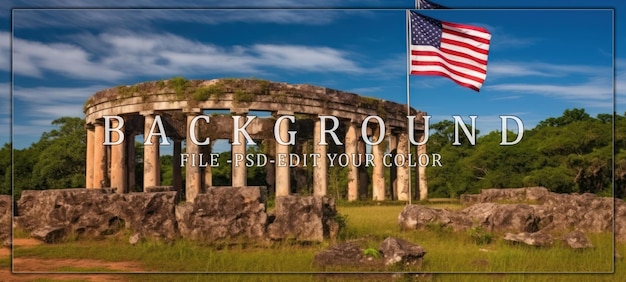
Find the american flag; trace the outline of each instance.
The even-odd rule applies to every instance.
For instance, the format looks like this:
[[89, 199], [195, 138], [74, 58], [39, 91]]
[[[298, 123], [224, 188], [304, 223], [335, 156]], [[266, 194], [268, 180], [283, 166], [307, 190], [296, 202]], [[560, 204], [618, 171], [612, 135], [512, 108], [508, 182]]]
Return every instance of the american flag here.
[[418, 0], [419, 2], [419, 9], [448, 9], [447, 7], [431, 2], [427, 0]]
[[448, 77], [460, 85], [478, 91], [483, 84], [486, 77], [487, 60], [491, 35], [486, 29], [474, 26], [441, 21], [410, 11], [410, 75], [434, 75]]

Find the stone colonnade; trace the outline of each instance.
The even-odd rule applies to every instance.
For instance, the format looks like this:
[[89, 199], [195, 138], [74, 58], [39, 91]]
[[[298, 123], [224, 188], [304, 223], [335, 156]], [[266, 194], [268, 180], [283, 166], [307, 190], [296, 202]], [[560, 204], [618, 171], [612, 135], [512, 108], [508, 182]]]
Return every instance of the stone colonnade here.
[[[373, 200], [384, 200], [391, 195], [393, 199], [405, 201], [409, 199], [410, 176], [408, 162], [403, 165], [390, 167], [390, 179], [385, 178], [384, 154], [390, 154], [389, 162], [398, 154], [409, 160], [409, 147], [406, 114], [397, 112], [404, 105], [378, 100], [374, 108], [371, 97], [364, 101], [357, 95], [319, 87], [270, 83], [266, 92], [260, 92], [240, 81], [211, 80], [195, 82], [197, 90], [213, 85], [224, 87], [222, 98], [197, 101], [167, 91], [167, 83], [145, 83], [134, 89], [135, 93], [123, 95], [124, 89], [119, 87], [100, 91], [90, 98], [86, 106], [87, 149], [86, 188], [115, 188], [118, 193], [127, 193], [135, 184], [135, 136], [143, 133], [143, 191], [161, 190], [159, 157], [161, 142], [171, 142], [173, 147], [173, 189], [184, 193], [186, 201], [193, 201], [197, 195], [212, 185], [211, 166], [200, 167], [200, 154], [204, 155], [203, 163], [208, 161], [211, 145], [198, 145], [190, 140], [195, 139], [201, 142], [207, 137], [213, 140], [220, 138], [230, 139], [232, 153], [246, 155], [246, 145], [243, 134], [239, 133], [240, 144], [233, 144], [233, 129], [231, 116], [241, 116], [240, 125], [245, 123], [251, 117], [250, 110], [272, 112], [272, 118], [255, 118], [246, 130], [254, 140], [274, 139], [273, 129], [277, 128], [280, 139], [289, 140], [289, 131], [295, 131], [299, 140], [311, 138], [313, 142], [313, 153], [320, 155], [313, 169], [313, 195], [326, 195], [328, 188], [328, 145], [320, 145], [322, 127], [326, 126], [318, 117], [320, 111], [340, 119], [341, 130], [336, 130], [343, 145], [343, 151], [348, 157], [348, 200], [358, 200], [366, 187], [363, 176], [364, 167], [370, 160], [373, 165], [371, 179]], [[291, 194], [291, 167], [279, 158], [293, 152], [293, 146], [270, 142], [274, 147], [274, 162], [270, 164], [274, 170], [274, 185], [276, 197]], [[242, 163], [236, 163], [233, 156], [230, 163], [232, 170], [232, 186], [247, 186], [246, 166]], [[125, 125], [119, 129], [125, 135], [122, 141], [117, 131], [105, 132], [105, 116], [117, 116], [123, 119]], [[229, 109], [231, 114], [209, 116], [211, 122], [197, 121], [195, 131], [190, 130], [193, 120], [208, 109]], [[371, 161], [365, 154], [366, 147], [361, 133], [365, 131], [375, 144], [381, 130], [385, 130], [384, 142], [371, 146]], [[385, 109], [385, 128], [381, 128], [375, 121], [369, 123], [368, 128], [361, 129], [363, 119], [368, 116], [381, 114], [381, 109]], [[237, 86], [256, 94], [253, 101], [237, 101], [233, 88]], [[423, 166], [418, 166], [419, 192], [421, 200], [427, 197], [426, 179]], [[156, 118], [160, 120], [168, 140], [161, 140], [156, 133], [150, 140], [145, 140], [146, 136], [161, 130], [154, 126]], [[181, 163], [182, 141], [185, 141], [185, 153], [189, 154], [185, 166], [185, 182], [183, 187]], [[295, 124], [285, 118], [274, 127], [277, 118], [282, 116], [297, 116]], [[312, 129], [304, 127], [298, 122], [303, 119], [313, 121]], [[423, 134], [423, 124], [417, 124], [415, 136], [419, 139]], [[318, 95], [294, 95], [293, 91], [312, 92]], [[120, 127], [116, 119], [111, 119], [110, 129]], [[425, 144], [417, 148], [417, 153], [425, 153]], [[345, 98], [353, 99], [342, 105], [339, 101]], [[326, 133], [326, 142], [333, 143], [333, 139]], [[276, 103], [276, 97], [282, 97], [284, 103]], [[117, 144], [104, 145], [106, 139]], [[293, 94], [286, 98], [278, 94]], [[416, 116], [425, 114], [415, 111]]]

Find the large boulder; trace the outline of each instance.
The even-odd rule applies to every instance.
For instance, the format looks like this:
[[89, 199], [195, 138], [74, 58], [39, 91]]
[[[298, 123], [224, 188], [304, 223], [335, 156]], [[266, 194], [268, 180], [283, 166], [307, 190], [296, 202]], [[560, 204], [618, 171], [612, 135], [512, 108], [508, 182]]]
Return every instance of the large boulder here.
[[55, 234], [73, 234], [85, 236], [98, 236], [114, 234], [120, 230], [126, 228], [160, 238], [171, 239], [177, 237], [176, 222], [174, 216], [174, 212], [176, 192], [116, 194], [104, 189], [60, 189], [39, 191], [33, 190], [25, 190], [17, 204], [17, 215], [15, 219], [16, 225], [30, 232], [46, 230], [50, 227], [58, 228], [63, 227], [63, 231], [56, 230]]
[[198, 195], [193, 203], [182, 203], [176, 207], [176, 217], [180, 233], [183, 237], [206, 242], [214, 242], [219, 240], [248, 239], [263, 239], [266, 234], [267, 216], [264, 197], [260, 187], [234, 187], [232, 188], [211, 188], [205, 193]]
[[363, 249], [353, 243], [347, 242], [344, 242], [335, 244], [327, 249], [320, 252], [315, 255], [313, 261], [313, 265], [324, 268], [324, 269], [329, 266], [358, 266], [364, 264], [368, 264], [368, 259], [365, 255]]
[[575, 249], [584, 249], [591, 248], [595, 247], [593, 245], [584, 233], [578, 230], [562, 235], [562, 239], [570, 248]]
[[535, 210], [532, 206], [524, 204], [506, 204], [484, 203], [479, 203], [463, 209], [461, 212], [467, 215], [473, 222], [477, 222], [480, 226], [490, 231], [528, 232], [535, 232], [539, 230], [538, 226], [541, 220], [541, 218], [535, 214]]
[[503, 238], [506, 241], [513, 243], [519, 243], [539, 247], [547, 247], [552, 245], [553, 239], [551, 235], [546, 233], [541, 232], [527, 233], [529, 232], [516, 233], [518, 234], [510, 233], [506, 233]]
[[431, 208], [419, 205], [407, 205], [401, 212], [398, 217], [398, 223], [402, 229], [424, 229], [433, 224], [443, 227], [449, 227], [456, 231], [465, 230], [472, 227], [472, 220], [463, 214], [444, 209], [435, 208]]
[[383, 255], [385, 265], [403, 264], [404, 265], [415, 265], [422, 266], [422, 260], [427, 251], [424, 248], [420, 246], [399, 238], [389, 237], [384, 240], [379, 248], [379, 250]]
[[275, 219], [268, 227], [268, 232], [269, 238], [276, 240], [287, 239], [295, 239], [299, 241], [322, 241], [326, 238], [335, 238], [338, 232], [339, 224], [334, 220], [337, 213], [334, 199], [324, 196], [305, 196], [290, 195], [277, 197], [275, 203]]

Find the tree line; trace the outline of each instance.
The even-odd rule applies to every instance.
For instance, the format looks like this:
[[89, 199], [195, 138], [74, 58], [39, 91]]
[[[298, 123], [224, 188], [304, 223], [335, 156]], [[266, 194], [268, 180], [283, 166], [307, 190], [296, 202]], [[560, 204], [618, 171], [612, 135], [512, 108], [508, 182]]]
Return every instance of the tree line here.
[[[559, 193], [586, 192], [609, 196], [613, 190], [613, 174], [615, 178], [615, 197], [626, 198], [626, 115], [600, 114], [593, 118], [583, 109], [568, 109], [559, 117], [548, 118], [540, 122], [535, 128], [524, 131], [524, 137], [520, 143], [512, 146], [500, 146], [501, 132], [494, 131], [478, 137], [474, 147], [465, 139], [460, 146], [453, 146], [454, 123], [448, 119], [431, 125], [431, 134], [427, 147], [428, 153], [439, 153], [442, 157], [443, 167], [427, 167], [427, 173], [430, 197], [457, 197], [464, 193], [476, 193], [485, 188], [507, 188], [533, 186], [542, 186]], [[13, 150], [14, 170], [13, 188], [16, 196], [26, 189], [44, 190], [49, 189], [85, 187], [86, 132], [83, 119], [75, 117], [62, 117], [51, 122], [57, 128], [43, 134], [39, 140], [26, 148]], [[7, 143], [0, 149], [0, 194], [11, 194], [11, 144]], [[339, 198], [345, 198], [347, 194], [347, 169], [339, 167], [329, 167], [329, 194]], [[230, 184], [230, 165], [212, 168], [213, 184], [217, 186]], [[172, 155], [163, 155], [161, 159], [161, 176], [163, 185], [172, 185]], [[265, 185], [265, 168], [250, 168], [248, 172], [248, 184], [253, 185]], [[139, 191], [143, 181], [141, 173], [136, 173], [136, 186], [130, 189]], [[136, 142], [136, 159], [141, 159], [142, 143]], [[222, 152], [220, 164], [230, 157], [230, 152]], [[263, 147], [249, 147], [252, 152], [263, 152]], [[310, 184], [300, 192], [313, 191]], [[141, 171], [141, 164], [136, 164], [135, 171]], [[515, 133], [509, 133], [510, 138], [514, 138]]]

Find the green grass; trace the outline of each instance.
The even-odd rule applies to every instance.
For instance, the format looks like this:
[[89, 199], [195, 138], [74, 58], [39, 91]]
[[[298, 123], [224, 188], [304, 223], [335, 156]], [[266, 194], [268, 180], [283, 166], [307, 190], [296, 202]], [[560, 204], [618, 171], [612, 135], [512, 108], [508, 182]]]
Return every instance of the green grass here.
[[[596, 248], [582, 251], [570, 250], [556, 238], [552, 248], [539, 248], [508, 244], [501, 239], [501, 234], [494, 234], [491, 242], [478, 244], [471, 232], [454, 232], [434, 225], [424, 230], [400, 231], [396, 219], [403, 206], [399, 205], [345, 205], [341, 203], [337, 211], [347, 218], [347, 226], [339, 239], [353, 241], [364, 249], [377, 248], [386, 237], [395, 236], [422, 245], [427, 251], [421, 268], [362, 269], [348, 268], [333, 268], [333, 271], [369, 271], [457, 272], [611, 272], [613, 268], [612, 234], [587, 234]], [[319, 272], [312, 264], [313, 255], [329, 246], [331, 242], [305, 244], [293, 242], [281, 242], [250, 244], [222, 244], [205, 245], [185, 240], [167, 243], [149, 239], [132, 247], [127, 241], [127, 234], [98, 241], [80, 240], [25, 248], [15, 247], [14, 257], [35, 257], [47, 259], [62, 258], [79, 258], [109, 261], [131, 261], [140, 265], [148, 272]], [[609, 281], [626, 275], [626, 262], [620, 258], [616, 263], [616, 273], [621, 276], [594, 274], [429, 274], [419, 281]], [[208, 281], [238, 281], [243, 280], [266, 281], [321, 281], [329, 277], [310, 274], [296, 276], [285, 274], [215, 274], [207, 275], [193, 274], [183, 275], [154, 274], [148, 276], [151, 281]], [[352, 274], [330, 277], [333, 281], [365, 281], [364, 275]], [[101, 272], [107, 269], [82, 269], [78, 267], [70, 267], [61, 271], [92, 272]], [[388, 275], [367, 277], [367, 281], [385, 281], [389, 279]], [[124, 277], [131, 281], [144, 281], [147, 276], [128, 275]], [[626, 244], [618, 244], [617, 249], [622, 256], [626, 255]], [[411, 281], [414, 277], [405, 275], [397, 277], [396, 281]], [[430, 206], [438, 207], [455, 205], [450, 203], [437, 203]]]

